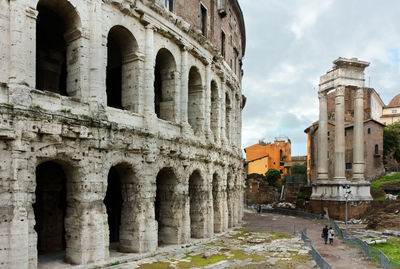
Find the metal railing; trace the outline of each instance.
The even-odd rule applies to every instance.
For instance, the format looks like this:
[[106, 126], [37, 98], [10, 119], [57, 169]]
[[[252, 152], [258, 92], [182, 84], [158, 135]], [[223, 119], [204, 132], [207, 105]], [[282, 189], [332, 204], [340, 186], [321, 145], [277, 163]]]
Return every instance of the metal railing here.
[[292, 210], [293, 209], [275, 208], [262, 208], [262, 212], [265, 213], [273, 213], [285, 215], [302, 217], [303, 218], [314, 220], [324, 219], [328, 220], [322, 216], [302, 211]]
[[346, 234], [346, 232], [341, 230], [341, 228], [337, 225], [335, 221], [331, 219], [330, 221], [332, 227], [335, 227], [335, 229], [339, 237], [343, 239], [346, 243], [351, 245], [357, 247], [363, 251], [367, 257], [378, 262], [386, 269], [395, 269], [393, 268], [399, 269], [400, 267], [400, 263], [394, 262], [396, 261], [391, 261], [382, 251], [371, 246], [366, 243], [360, 239], [350, 234]]
[[323, 269], [332, 269], [328, 262], [325, 261], [325, 260], [314, 247], [312, 243], [312, 240], [307, 236], [307, 232], [306, 228], [304, 228], [301, 233], [301, 237], [305, 244], [311, 247], [312, 253], [312, 257], [320, 268]]

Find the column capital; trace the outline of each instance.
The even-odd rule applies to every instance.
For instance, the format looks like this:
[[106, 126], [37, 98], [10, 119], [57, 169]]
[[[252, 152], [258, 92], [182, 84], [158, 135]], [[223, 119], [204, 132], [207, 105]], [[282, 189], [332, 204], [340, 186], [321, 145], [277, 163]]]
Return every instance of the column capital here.
[[321, 99], [327, 99], [327, 91], [319, 91], [318, 94], [318, 98]]
[[363, 99], [364, 88], [360, 87], [356, 89], [355, 97], [353, 98], [358, 99]]
[[345, 90], [345, 86], [339, 86], [335, 88], [335, 92], [336, 96], [344, 96]]

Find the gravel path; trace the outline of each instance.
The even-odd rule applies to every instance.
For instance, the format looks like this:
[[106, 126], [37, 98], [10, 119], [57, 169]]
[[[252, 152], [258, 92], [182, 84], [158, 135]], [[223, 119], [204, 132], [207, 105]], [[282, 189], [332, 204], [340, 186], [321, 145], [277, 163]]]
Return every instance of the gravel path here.
[[367, 260], [362, 252], [356, 248], [346, 246], [343, 242], [336, 237], [333, 245], [325, 245], [321, 236], [322, 229], [326, 223], [304, 219], [299, 217], [295, 217], [268, 213], [258, 214], [252, 211], [246, 211], [244, 219], [245, 222], [244, 229], [249, 230], [271, 232], [276, 232], [290, 234], [301, 232], [302, 228], [307, 228], [307, 234], [312, 241], [314, 246], [317, 250], [332, 267], [338, 269], [346, 269], [350, 268], [357, 269], [382, 268], [377, 264], [372, 261]]

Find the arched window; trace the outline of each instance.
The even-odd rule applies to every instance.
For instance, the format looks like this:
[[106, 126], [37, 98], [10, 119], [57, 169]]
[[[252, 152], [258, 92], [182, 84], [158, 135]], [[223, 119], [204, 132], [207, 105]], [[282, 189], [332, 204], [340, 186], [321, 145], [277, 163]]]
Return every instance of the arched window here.
[[137, 43], [131, 32], [124, 27], [120, 26], [114, 26], [109, 30], [107, 41], [107, 63], [106, 84], [107, 106], [137, 112], [138, 102], [138, 74], [134, 72], [137, 71], [138, 58], [136, 57]]
[[378, 155], [379, 155], [379, 146], [377, 143], [375, 146], [375, 154]]
[[40, 90], [44, 90], [68, 96], [76, 96], [79, 94], [80, 76], [80, 66], [79, 62], [80, 46], [80, 20], [75, 9], [69, 2], [61, 0], [55, 1], [40, 0], [37, 6], [38, 14], [36, 26], [36, 88]]
[[217, 84], [213, 79], [211, 82], [211, 101], [210, 120], [210, 128], [214, 135], [214, 141], [217, 136], [218, 124], [218, 117], [219, 119], [218, 110], [218, 88]]
[[230, 129], [231, 111], [231, 103], [228, 92], [227, 94], [226, 92], [225, 97], [225, 135], [228, 141], [229, 139], [230, 141]]
[[158, 118], [165, 120], [171, 121], [175, 121], [177, 117], [176, 113], [175, 101], [176, 89], [177, 79], [176, 81], [177, 73], [175, 60], [172, 55], [167, 49], [163, 48], [157, 54], [156, 59], [156, 63], [154, 72], [154, 88], [155, 100], [154, 98], [155, 106], [155, 112]]
[[198, 68], [192, 66], [189, 72], [188, 93], [188, 121], [192, 128], [195, 134], [199, 134], [201, 130], [204, 119], [203, 112], [203, 88], [201, 76]]

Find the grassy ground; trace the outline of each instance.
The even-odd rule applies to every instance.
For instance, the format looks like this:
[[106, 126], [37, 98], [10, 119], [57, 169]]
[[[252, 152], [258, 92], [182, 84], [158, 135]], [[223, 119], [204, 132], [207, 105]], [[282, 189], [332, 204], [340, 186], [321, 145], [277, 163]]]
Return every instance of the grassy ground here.
[[[383, 177], [372, 181], [371, 184], [371, 193], [374, 199], [377, 200], [385, 200], [385, 194], [384, 189], [389, 186], [392, 185], [400, 186], [400, 172], [398, 172], [393, 174], [389, 175]], [[397, 194], [400, 195], [400, 193]]]
[[390, 239], [385, 243], [383, 243], [374, 245], [372, 246], [381, 250], [381, 251], [385, 253], [385, 255], [391, 260], [400, 263], [400, 239]]
[[[182, 258], [178, 260], [169, 259], [162, 261], [141, 264], [137, 269], [167, 269], [169, 265], [174, 264], [176, 268], [180, 269], [199, 268], [204, 268], [205, 266], [215, 264], [222, 261], [231, 261], [236, 260], [247, 261], [250, 266], [236, 266], [233, 268], [244, 268], [248, 269], [253, 268], [270, 268], [269, 259], [273, 253], [265, 253], [262, 255], [245, 251], [239, 246], [249, 244], [249, 240], [261, 240], [260, 244], [264, 243], [268, 243], [272, 240], [289, 239], [293, 237], [285, 234], [277, 233], [246, 231], [239, 231], [235, 234], [229, 235], [216, 242], [206, 244], [213, 247], [218, 246], [219, 250], [206, 257], [203, 254], [189, 252]], [[274, 268], [295, 268], [300, 264], [305, 264], [310, 258], [310, 254], [300, 254], [296, 252], [288, 252], [284, 254], [279, 253], [273, 256], [277, 258], [277, 261]], [[206, 253], [209, 248], [205, 247], [205, 251]]]

